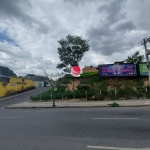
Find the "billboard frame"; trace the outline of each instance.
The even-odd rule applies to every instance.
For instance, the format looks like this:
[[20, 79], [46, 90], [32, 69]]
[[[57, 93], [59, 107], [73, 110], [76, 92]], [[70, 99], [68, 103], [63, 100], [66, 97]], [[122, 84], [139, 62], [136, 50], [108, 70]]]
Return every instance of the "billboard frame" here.
[[139, 74], [139, 70], [138, 66], [139, 68], [138, 64], [130, 63], [117, 63], [117, 64], [121, 65], [126, 64], [130, 64], [135, 65], [136, 73], [136, 75], [130, 75], [132, 76], [128, 75], [130, 76], [124, 76], [120, 75], [120, 76], [119, 75], [111, 76], [105, 76], [100, 74], [100, 66], [114, 65], [116, 63], [113, 64], [106, 64], [98, 65], [98, 73], [99, 77], [133, 77], [138, 77], [140, 73]]
[[141, 62], [140, 64], [139, 62], [137, 66], [138, 70], [139, 76], [144, 77], [148, 77], [150, 75], [141, 75], [140, 72], [140, 66], [138, 65], [142, 64], [146, 64], [147, 69], [148, 69], [147, 62]]

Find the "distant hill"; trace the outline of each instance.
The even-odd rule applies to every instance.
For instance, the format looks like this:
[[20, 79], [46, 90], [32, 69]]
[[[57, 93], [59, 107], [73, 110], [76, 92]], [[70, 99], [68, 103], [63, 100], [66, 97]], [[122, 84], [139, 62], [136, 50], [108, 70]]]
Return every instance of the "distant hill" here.
[[7, 67], [0, 66], [0, 74], [8, 76], [17, 76], [14, 72]]

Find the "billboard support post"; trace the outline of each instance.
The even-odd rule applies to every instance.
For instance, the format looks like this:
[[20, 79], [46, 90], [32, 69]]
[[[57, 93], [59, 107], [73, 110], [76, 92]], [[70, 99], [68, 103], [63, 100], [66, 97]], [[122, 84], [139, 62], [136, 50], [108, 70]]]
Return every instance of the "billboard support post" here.
[[147, 86], [145, 90], [146, 92], [147, 94]]

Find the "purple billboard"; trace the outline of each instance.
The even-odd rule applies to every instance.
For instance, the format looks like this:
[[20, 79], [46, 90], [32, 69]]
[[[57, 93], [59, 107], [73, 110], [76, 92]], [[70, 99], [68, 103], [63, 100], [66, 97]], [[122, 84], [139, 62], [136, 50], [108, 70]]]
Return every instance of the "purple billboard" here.
[[102, 76], [135, 76], [137, 75], [136, 66], [135, 64], [110, 64], [106, 65], [99, 65], [99, 75]]

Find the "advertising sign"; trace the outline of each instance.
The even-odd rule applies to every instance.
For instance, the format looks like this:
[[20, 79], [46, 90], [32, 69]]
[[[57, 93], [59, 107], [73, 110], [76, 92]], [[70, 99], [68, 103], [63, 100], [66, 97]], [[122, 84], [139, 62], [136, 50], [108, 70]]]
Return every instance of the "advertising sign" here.
[[99, 65], [99, 75], [102, 76], [135, 76], [137, 75], [136, 66], [135, 64], [111, 64], [107, 65]]
[[142, 76], [148, 76], [148, 71], [147, 64], [145, 63], [141, 63], [143, 64], [139, 64], [139, 69], [141, 77]]

